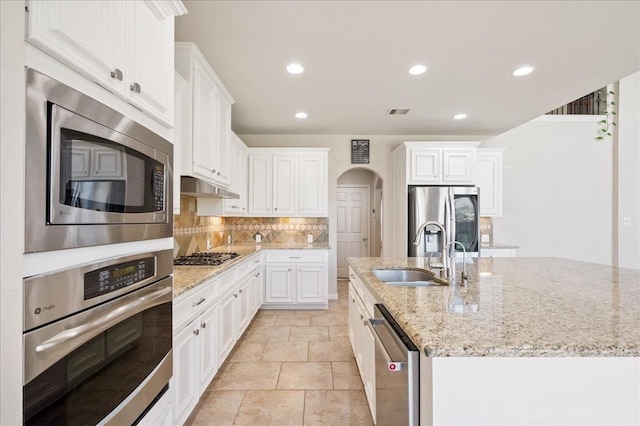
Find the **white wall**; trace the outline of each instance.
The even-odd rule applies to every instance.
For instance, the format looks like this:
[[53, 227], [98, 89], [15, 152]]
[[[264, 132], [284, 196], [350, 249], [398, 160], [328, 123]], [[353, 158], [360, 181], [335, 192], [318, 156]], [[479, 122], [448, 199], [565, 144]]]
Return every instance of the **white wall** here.
[[[338, 177], [350, 168], [362, 167], [377, 173], [383, 180], [383, 194], [391, 194], [392, 178], [391, 150], [404, 141], [411, 140], [481, 140], [476, 136], [467, 136], [463, 138], [456, 136], [441, 137], [439, 136], [411, 135], [270, 135], [238, 135], [250, 147], [329, 147], [328, 195], [329, 223], [329, 244], [331, 245], [329, 265], [329, 294], [336, 294], [336, 255], [335, 244], [337, 240], [336, 223], [336, 192]], [[351, 139], [370, 139], [370, 165], [351, 165]], [[392, 221], [391, 211], [383, 212], [384, 241], [391, 241]], [[383, 242], [382, 256], [391, 256], [391, 248]], [[388, 211], [391, 197], [385, 195]]]
[[611, 140], [596, 141], [597, 118], [587, 121], [570, 121], [553, 118], [549, 121], [543, 119], [531, 121], [485, 142], [482, 147], [507, 147], [504, 156], [503, 215], [493, 219], [494, 242], [520, 246], [518, 256], [554, 256], [605, 264], [612, 264], [612, 166], [613, 144]]
[[0, 1], [0, 91], [1, 97], [0, 124], [0, 271], [0, 369], [2, 377], [0, 381], [0, 425], [17, 425], [22, 424], [22, 271], [24, 175], [24, 122], [25, 118], [24, 41], [24, 2], [14, 1]]
[[617, 150], [614, 165], [618, 184], [617, 191], [614, 196], [616, 201], [615, 209], [614, 225], [617, 238], [617, 248], [614, 253], [614, 263], [619, 266], [640, 269], [640, 71], [620, 80], [618, 87], [617, 119]]
[[[604, 264], [610, 264], [640, 269], [640, 119], [640, 72], [621, 80], [618, 90], [620, 99], [617, 106], [617, 136], [599, 141], [595, 140], [599, 117], [544, 116], [488, 140], [480, 147], [507, 147], [504, 157], [503, 215], [493, 220], [494, 243], [519, 245], [518, 256], [553, 256]], [[631, 225], [623, 225], [623, 218], [631, 219]]]

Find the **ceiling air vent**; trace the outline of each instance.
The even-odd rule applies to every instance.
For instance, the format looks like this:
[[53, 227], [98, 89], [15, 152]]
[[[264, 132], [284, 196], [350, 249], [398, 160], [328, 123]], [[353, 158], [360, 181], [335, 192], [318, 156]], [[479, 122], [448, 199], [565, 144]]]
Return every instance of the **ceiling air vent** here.
[[409, 108], [393, 108], [389, 110], [388, 111], [386, 115], [405, 115], [409, 112]]

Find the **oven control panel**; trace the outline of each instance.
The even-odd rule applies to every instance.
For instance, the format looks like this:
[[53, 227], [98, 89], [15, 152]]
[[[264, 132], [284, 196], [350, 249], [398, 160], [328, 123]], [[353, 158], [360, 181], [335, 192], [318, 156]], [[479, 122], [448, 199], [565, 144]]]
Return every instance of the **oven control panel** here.
[[145, 258], [113, 265], [88, 272], [84, 274], [84, 300], [86, 300], [112, 292], [139, 282], [155, 275], [155, 257]]

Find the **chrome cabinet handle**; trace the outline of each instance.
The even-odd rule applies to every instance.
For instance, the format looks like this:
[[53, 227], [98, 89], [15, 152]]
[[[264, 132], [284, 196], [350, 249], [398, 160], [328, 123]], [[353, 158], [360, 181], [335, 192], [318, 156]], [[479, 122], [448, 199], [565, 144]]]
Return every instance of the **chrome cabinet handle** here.
[[130, 90], [136, 93], [141, 93], [141, 86], [139, 83], [135, 82], [134, 83], [130, 85]]
[[115, 68], [110, 74], [111, 78], [121, 81], [123, 80], [123, 74], [121, 70], [117, 68]]
[[195, 329], [197, 330], [193, 330], [193, 334], [197, 336], [199, 335], [199, 329]]
[[364, 242], [368, 241], [368, 238], [364, 237], [366, 238], [362, 238], [363, 243]]
[[299, 259], [302, 257], [300, 256], [290, 256], [290, 259]]
[[239, 291], [239, 293], [242, 293], [243, 292], [241, 288]]
[[255, 260], [254, 263], [257, 263], [255, 264], [260, 263], [260, 260], [259, 259], [257, 260]]
[[171, 292], [173, 288], [167, 287], [141, 296], [134, 300], [113, 308], [110, 312], [95, 319], [85, 324], [69, 329], [63, 331], [39, 345], [34, 350], [39, 353], [46, 351], [93, 332], [101, 332], [124, 319], [136, 313], [154, 306], [160, 303], [155, 300]]
[[279, 208], [275, 208], [273, 209], [277, 211], [278, 209]]
[[192, 307], [195, 307], [203, 303], [206, 300], [203, 296], [198, 302], [194, 302], [192, 305]]
[[291, 269], [290, 267], [288, 270], [289, 272], [293, 270]]
[[361, 320], [365, 318], [364, 317], [361, 313], [360, 315], [360, 318]]
[[234, 293], [234, 298], [237, 298], [238, 297], [238, 293], [236, 293], [235, 295]]
[[206, 324], [207, 326], [206, 322], [201, 324], [201, 328], [204, 328], [202, 329], [206, 328]]

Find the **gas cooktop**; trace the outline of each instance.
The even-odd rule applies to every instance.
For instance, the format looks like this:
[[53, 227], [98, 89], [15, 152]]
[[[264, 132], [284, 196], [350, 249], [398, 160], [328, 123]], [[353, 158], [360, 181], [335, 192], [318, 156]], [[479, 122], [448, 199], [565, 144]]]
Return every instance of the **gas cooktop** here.
[[239, 256], [237, 253], [214, 253], [204, 252], [202, 253], [194, 253], [188, 256], [182, 256], [174, 259], [174, 265], [179, 266], [218, 266]]

